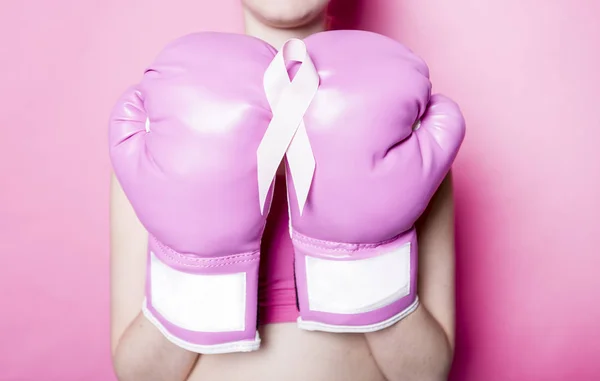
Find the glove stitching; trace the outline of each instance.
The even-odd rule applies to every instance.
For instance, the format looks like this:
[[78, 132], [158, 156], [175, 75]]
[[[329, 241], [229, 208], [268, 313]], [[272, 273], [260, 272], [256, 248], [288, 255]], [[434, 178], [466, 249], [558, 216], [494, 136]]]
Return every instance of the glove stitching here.
[[[292, 240], [295, 243], [313, 248], [336, 252], [352, 252], [364, 249], [372, 249], [391, 243], [399, 238], [403, 233], [400, 234], [390, 239], [376, 243], [345, 243], [322, 240], [308, 237], [296, 231], [293, 231]], [[327, 246], [329, 245], [343, 245], [350, 246], [353, 248], [332, 248]]]
[[[155, 237], [152, 237], [155, 243], [158, 247], [163, 255], [171, 261], [178, 264], [189, 267], [195, 267], [212, 268], [245, 263], [254, 262], [259, 260], [259, 251], [232, 255], [227, 257], [229, 259], [241, 259], [249, 257], [249, 259], [239, 260], [226, 260], [223, 258], [209, 258], [191, 257], [181, 254], [157, 240]], [[216, 264], [206, 264], [212, 262], [219, 262]], [[199, 262], [197, 263], [188, 263], [190, 262]]]

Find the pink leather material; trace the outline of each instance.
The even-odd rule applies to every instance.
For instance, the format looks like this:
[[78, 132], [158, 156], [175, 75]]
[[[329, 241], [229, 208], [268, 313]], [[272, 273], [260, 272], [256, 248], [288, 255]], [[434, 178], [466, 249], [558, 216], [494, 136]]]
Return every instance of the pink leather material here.
[[[376, 243], [392, 238], [412, 227], [417, 217], [422, 213], [450, 167], [464, 136], [464, 121], [457, 105], [442, 95], [430, 95], [431, 87], [428, 69], [425, 63], [401, 44], [387, 37], [364, 31], [331, 31], [310, 36], [305, 41], [320, 75], [319, 90], [304, 118], [317, 164], [317, 168], [304, 214], [300, 217], [292, 186], [288, 185], [293, 228], [307, 236], [327, 241], [357, 243]], [[413, 133], [413, 125], [421, 118], [430, 123]]]
[[[328, 324], [342, 326], [362, 326], [373, 325], [389, 319], [412, 306], [417, 300], [417, 282], [418, 252], [415, 228], [403, 234], [388, 241], [375, 244], [356, 244], [329, 242], [310, 238], [294, 232], [292, 238], [295, 248], [295, 267], [299, 306], [302, 319], [306, 321], [324, 322]], [[343, 314], [314, 311], [309, 308], [306, 279], [307, 279], [305, 260], [307, 256], [332, 260], [348, 261], [368, 258], [389, 252], [406, 244], [410, 244], [410, 290], [409, 294], [392, 303], [375, 310], [356, 314]]]
[[[443, 95], [432, 95], [428, 67], [421, 59], [401, 44], [387, 37], [363, 31], [333, 31], [310, 36], [305, 41], [320, 77], [320, 87], [304, 117], [307, 131], [317, 165], [307, 202], [302, 215], [298, 209], [292, 178], [287, 175], [292, 224], [295, 231], [312, 239], [343, 244], [378, 244], [411, 231], [450, 168], [464, 137], [465, 123], [458, 105]], [[300, 314], [303, 320], [309, 317], [319, 323], [335, 325], [341, 323], [359, 326], [368, 321], [385, 320], [394, 308], [399, 315], [404, 302], [400, 301], [395, 306], [381, 309], [379, 318], [372, 314], [341, 317], [312, 313], [302, 302]], [[296, 259], [298, 291], [301, 302], [307, 296], [301, 267]], [[296, 244], [296, 255], [301, 257], [307, 254], [318, 256], [318, 252], [306, 250], [304, 246]], [[411, 273], [416, 276], [416, 258]]]
[[[260, 212], [257, 182], [256, 150], [272, 117], [262, 84], [263, 74], [276, 53], [274, 49], [260, 40], [241, 35], [217, 33], [197, 33], [180, 38], [167, 46], [145, 72], [141, 82], [126, 92], [117, 103], [111, 115], [109, 134], [110, 151], [114, 170], [139, 219], [155, 239], [181, 257], [188, 257], [190, 261], [220, 261], [221, 266], [186, 269], [205, 274], [246, 272], [248, 297], [247, 302], [246, 331], [235, 334], [192, 333], [181, 330], [162, 320], [170, 334], [190, 344], [226, 343], [234, 338], [255, 339], [258, 260], [254, 255], [250, 266], [234, 265], [225, 261], [228, 256], [258, 253], [266, 219]], [[166, 261], [165, 252], [156, 250], [158, 257]], [[147, 117], [150, 131], [145, 130]], [[151, 239], [151, 248], [156, 246]], [[267, 206], [271, 203], [268, 195]], [[167, 265], [174, 266], [173, 260]]]
[[[261, 215], [258, 183], [257, 150], [274, 115], [266, 98], [263, 77], [277, 50], [260, 40], [247, 36], [219, 33], [198, 33], [186, 36], [170, 44], [146, 71], [141, 82], [125, 93], [116, 106], [111, 119], [110, 142], [114, 169], [138, 216], [147, 229], [161, 244], [182, 255], [214, 259], [258, 251], [267, 215]], [[313, 35], [303, 41], [319, 75], [319, 88], [303, 117], [316, 166], [303, 215], [299, 211], [295, 187], [288, 167], [289, 202], [294, 229], [305, 236], [323, 241], [358, 244], [377, 244], [410, 231], [450, 167], [464, 136], [464, 121], [456, 104], [440, 94], [432, 97], [427, 65], [399, 42], [374, 33], [361, 31], [332, 31]], [[297, 247], [298, 255], [319, 255]], [[201, 271], [237, 271], [228, 265], [220, 270]], [[422, 124], [414, 133], [413, 126], [421, 118]], [[149, 121], [150, 133], [145, 130], [146, 117]], [[270, 190], [266, 200], [267, 209], [271, 199]], [[354, 316], [355, 323], [360, 324], [362, 317]]]

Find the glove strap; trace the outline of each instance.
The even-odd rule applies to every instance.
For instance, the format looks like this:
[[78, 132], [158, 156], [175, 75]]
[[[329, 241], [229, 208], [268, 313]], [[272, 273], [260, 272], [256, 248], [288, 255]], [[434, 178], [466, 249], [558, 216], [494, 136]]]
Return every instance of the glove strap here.
[[309, 238], [294, 231], [292, 237], [295, 250], [295, 270], [300, 311], [299, 327], [303, 329], [333, 332], [370, 332], [379, 330], [392, 325], [416, 309], [418, 302], [416, 290], [417, 270], [417, 259], [416, 236], [413, 230], [389, 241], [376, 244], [350, 244], [330, 242]]
[[257, 325], [257, 291], [258, 283], [259, 251], [239, 254], [216, 258], [208, 258], [178, 253], [151, 237], [149, 244], [149, 253], [147, 270], [146, 297], [142, 312], [171, 342], [190, 351], [207, 354], [249, 351], [258, 349], [260, 342], [256, 329]]

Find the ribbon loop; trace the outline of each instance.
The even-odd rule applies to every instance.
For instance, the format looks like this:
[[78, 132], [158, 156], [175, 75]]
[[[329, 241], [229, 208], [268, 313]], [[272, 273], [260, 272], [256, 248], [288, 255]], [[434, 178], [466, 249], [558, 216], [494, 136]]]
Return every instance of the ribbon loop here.
[[[316, 165], [304, 123], [303, 118], [315, 95], [319, 85], [319, 76], [302, 40], [296, 39], [289, 39], [274, 58], [265, 72], [263, 83], [267, 99], [272, 110], [273, 117], [259, 145], [257, 152], [257, 165], [260, 209], [263, 214], [267, 195], [283, 157], [286, 156], [296, 192], [300, 214], [303, 210], [308, 196]], [[294, 78], [290, 80], [285, 63], [286, 59], [300, 62], [301, 64]]]

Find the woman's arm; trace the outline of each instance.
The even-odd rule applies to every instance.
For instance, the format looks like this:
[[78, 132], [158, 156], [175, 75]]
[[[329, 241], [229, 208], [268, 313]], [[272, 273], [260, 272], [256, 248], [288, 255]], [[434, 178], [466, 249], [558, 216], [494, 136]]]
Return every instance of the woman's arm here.
[[419, 254], [419, 296], [421, 303], [417, 310], [395, 325], [385, 330], [366, 334], [372, 353], [385, 376], [391, 381], [402, 380], [435, 381], [446, 380], [451, 366], [454, 346], [455, 299], [454, 279], [455, 275], [454, 220], [451, 173], [443, 182], [431, 202], [426, 212], [417, 223]]
[[147, 248], [148, 234], [139, 221], [117, 180], [113, 175], [111, 181], [110, 227], [111, 237], [111, 341], [114, 369], [120, 381], [185, 380], [197, 359], [197, 354], [188, 351], [176, 346], [167, 340], [140, 312], [144, 297]]

